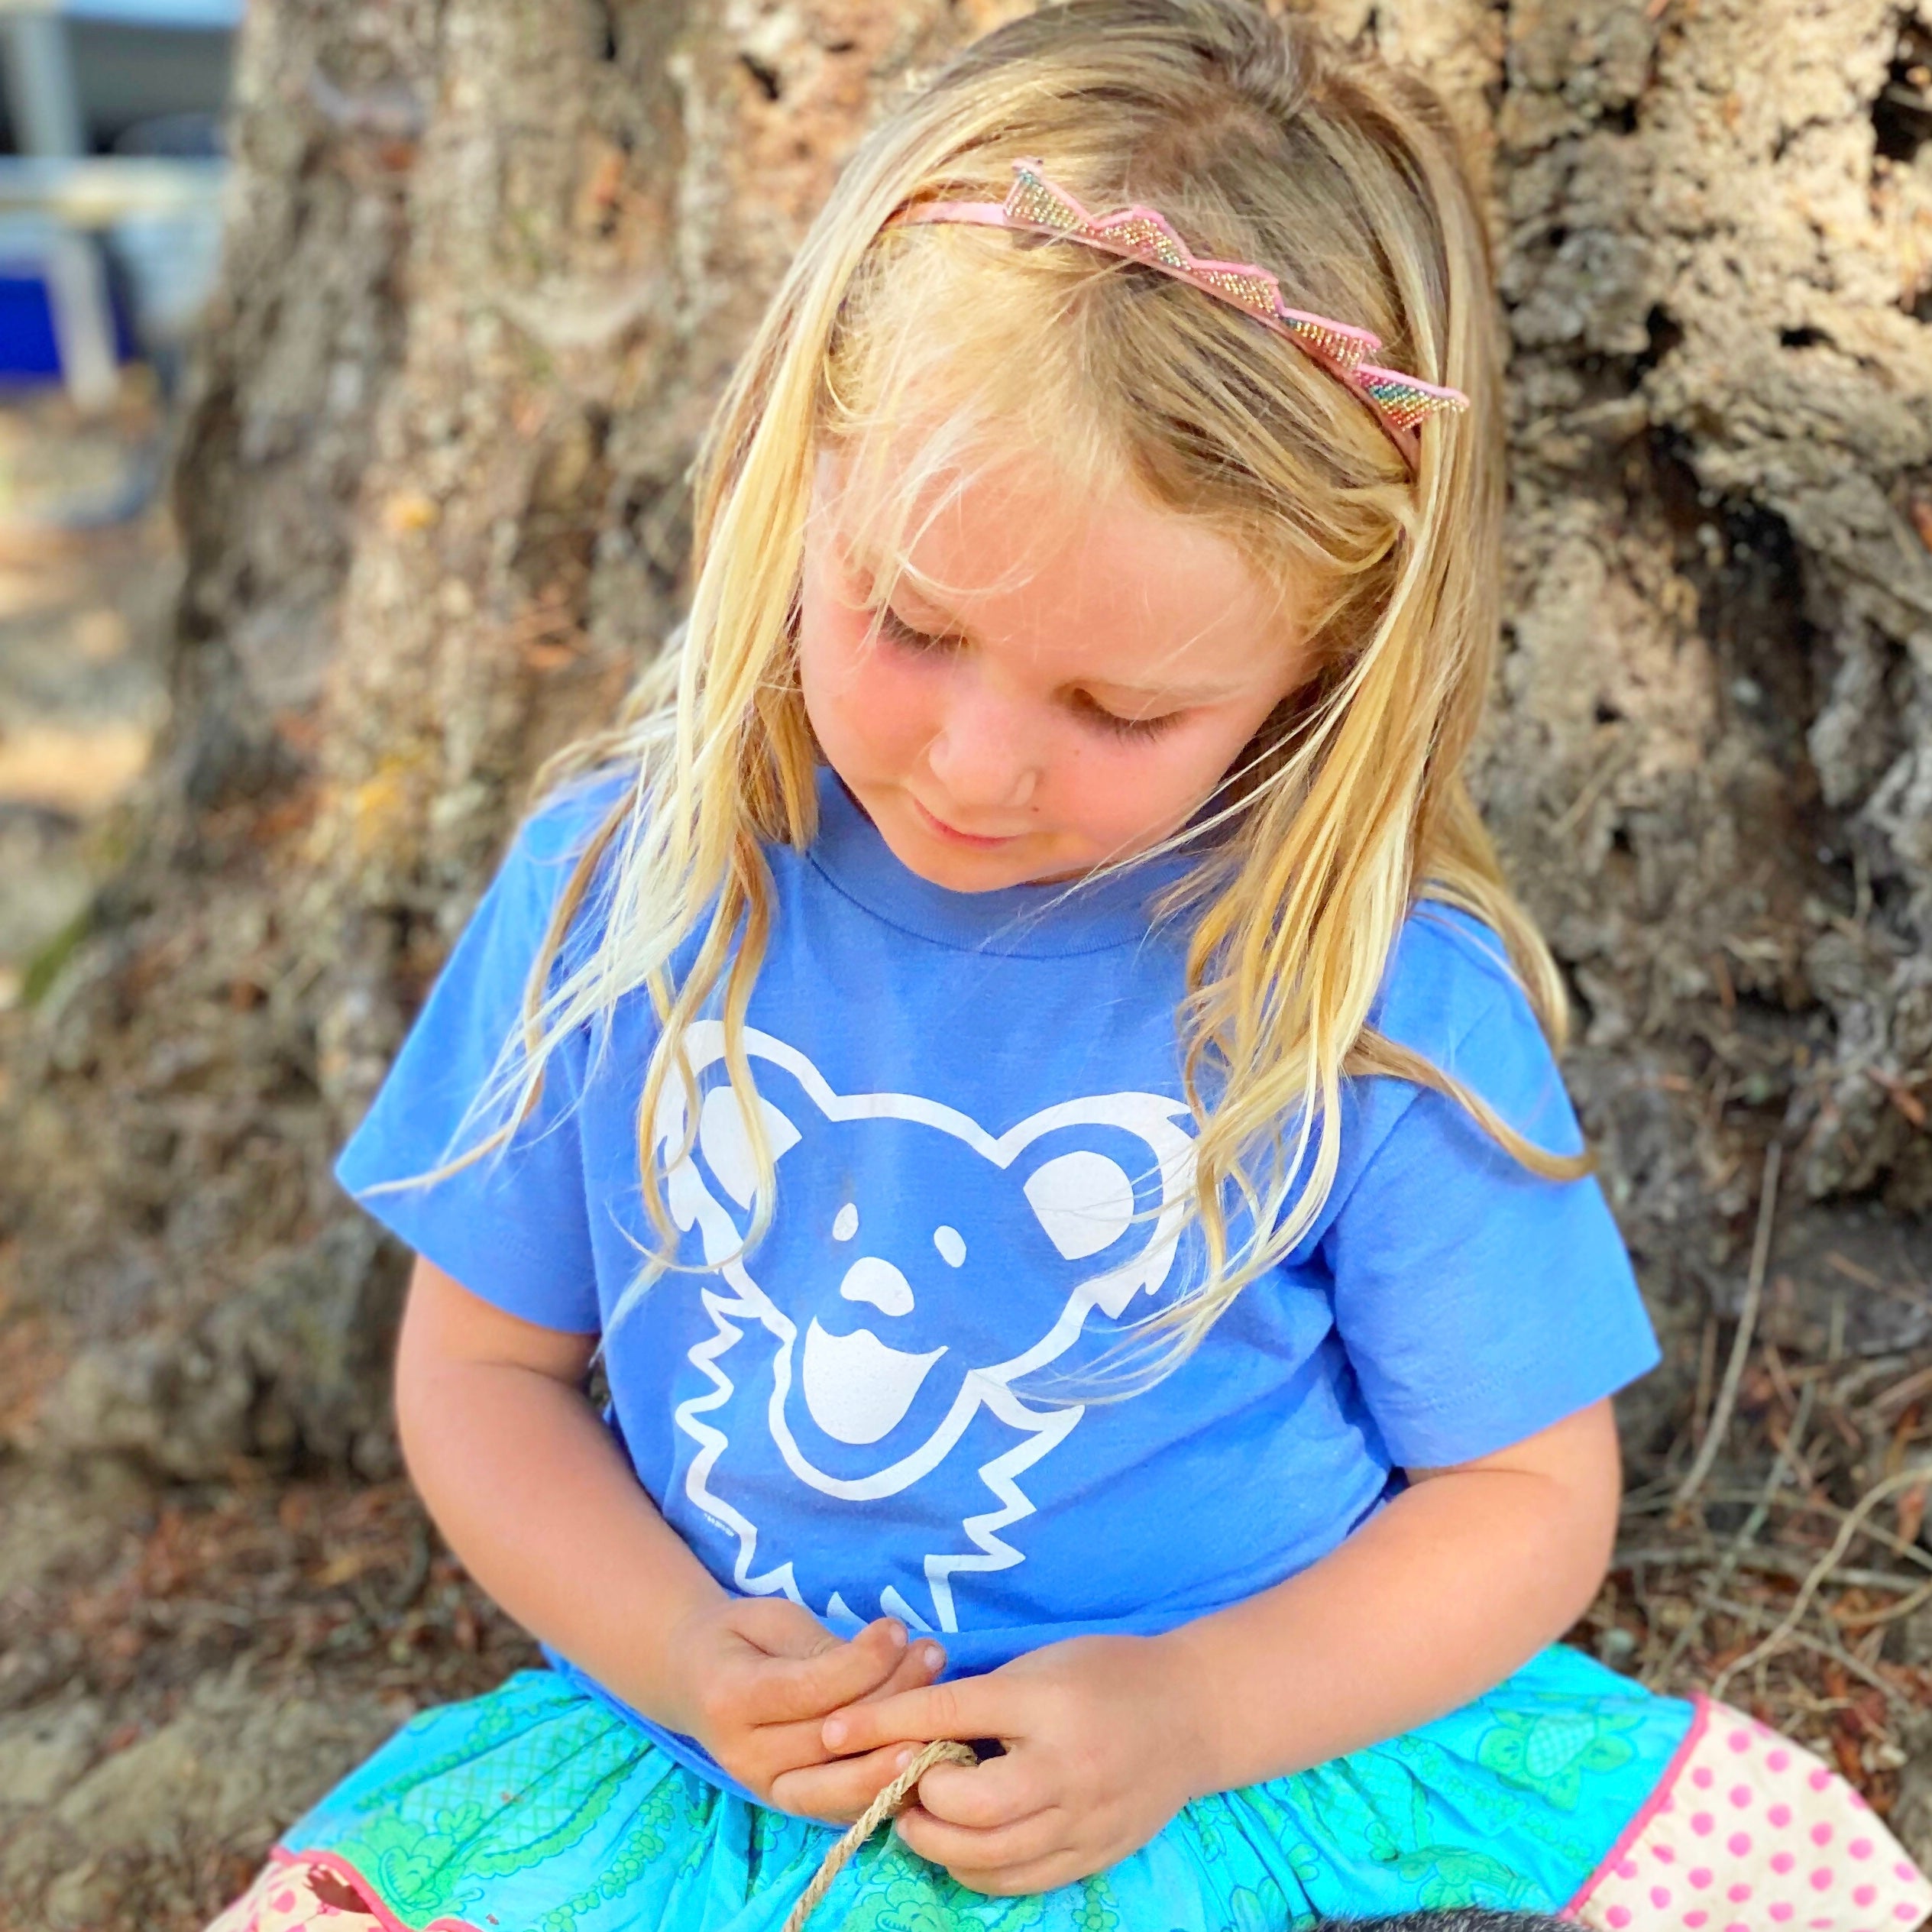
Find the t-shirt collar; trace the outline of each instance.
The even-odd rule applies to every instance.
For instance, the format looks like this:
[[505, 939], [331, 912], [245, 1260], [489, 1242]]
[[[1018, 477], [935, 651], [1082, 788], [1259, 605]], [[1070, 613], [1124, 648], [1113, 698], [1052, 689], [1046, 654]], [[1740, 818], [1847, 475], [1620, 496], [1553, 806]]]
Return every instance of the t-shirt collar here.
[[1191, 862], [1184, 852], [1147, 859], [1098, 879], [1010, 887], [980, 893], [960, 892], [931, 883], [906, 867], [892, 853], [879, 832], [830, 766], [820, 766], [817, 779], [819, 827], [809, 855], [819, 871], [850, 899], [892, 925], [950, 948], [1016, 956], [1077, 954], [1144, 940], [1151, 925], [1150, 901], [1184, 874]]

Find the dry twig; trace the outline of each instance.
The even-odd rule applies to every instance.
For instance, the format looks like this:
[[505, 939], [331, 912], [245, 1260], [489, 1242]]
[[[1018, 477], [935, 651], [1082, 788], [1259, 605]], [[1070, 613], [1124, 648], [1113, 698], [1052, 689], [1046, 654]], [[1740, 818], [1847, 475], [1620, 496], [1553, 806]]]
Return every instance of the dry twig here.
[[1759, 1212], [1745, 1294], [1733, 1348], [1704, 1438], [1691, 1466], [1673, 1500], [1675, 1511], [1686, 1509], [1707, 1477], [1726, 1435], [1754, 1331], [1769, 1261], [1782, 1154], [1782, 1143], [1774, 1139], [1766, 1148], [1760, 1189]]
[[1766, 1659], [1792, 1638], [1820, 1586], [1831, 1574], [1869, 1512], [1888, 1495], [1927, 1481], [1927, 1470], [1917, 1465], [1887, 1477], [1871, 1487], [1845, 1517], [1832, 1545], [1804, 1578], [1786, 1613], [1768, 1636], [1751, 1650], [1720, 1671], [1711, 1685], [1711, 1695], [1720, 1698], [1732, 1676]]
[[[1705, 1618], [1768, 1519], [1775, 1496], [1788, 1469], [1801, 1465], [1800, 1447], [1809, 1422], [1817, 1383], [1807, 1381], [1798, 1398], [1795, 1414], [1779, 1448], [1759, 1498], [1720, 1558], [1689, 1619], [1675, 1638], [1662, 1668], [1666, 1675], [1674, 1669], [1701, 1631]], [[1768, 1172], [1767, 1183], [1775, 1180], [1775, 1172]]]
[[[1849, 1673], [1876, 1689], [1908, 1714], [1917, 1710], [1917, 1701], [1831, 1638], [1794, 1631], [1785, 1631], [1780, 1640], [1825, 1656]], [[1752, 1627], [1763, 1629], [1773, 1625], [1772, 1616], [1758, 1607], [1727, 1599], [1717, 1599], [1711, 1607]], [[1720, 1674], [1720, 1685], [1735, 1672], [1759, 1660], [1759, 1651], [1753, 1651]]]

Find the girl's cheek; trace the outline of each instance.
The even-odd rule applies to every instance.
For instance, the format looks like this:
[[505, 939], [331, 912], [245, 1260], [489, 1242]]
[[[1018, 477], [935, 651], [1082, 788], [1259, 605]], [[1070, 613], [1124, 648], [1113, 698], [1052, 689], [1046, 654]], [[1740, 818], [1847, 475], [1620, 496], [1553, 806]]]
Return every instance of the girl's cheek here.
[[1150, 831], [1169, 816], [1164, 797], [1144, 783], [1129, 788], [1115, 784], [1103, 787], [1090, 785], [1086, 790], [1087, 810], [1096, 848], [1110, 851], [1143, 842]]
[[1178, 827], [1215, 789], [1230, 762], [1217, 739], [1178, 740], [1124, 756], [1102, 754], [1070, 759], [1066, 769], [1070, 800], [1076, 803], [1096, 849], [1115, 850]]
[[934, 678], [920, 666], [901, 665], [888, 649], [878, 645], [866, 645], [862, 632], [839, 639], [815, 662], [807, 662], [807, 697], [816, 700], [812, 709], [830, 710], [832, 718], [814, 720], [823, 736], [828, 725], [847, 741], [882, 752], [921, 745], [932, 736], [931, 718], [937, 708]]

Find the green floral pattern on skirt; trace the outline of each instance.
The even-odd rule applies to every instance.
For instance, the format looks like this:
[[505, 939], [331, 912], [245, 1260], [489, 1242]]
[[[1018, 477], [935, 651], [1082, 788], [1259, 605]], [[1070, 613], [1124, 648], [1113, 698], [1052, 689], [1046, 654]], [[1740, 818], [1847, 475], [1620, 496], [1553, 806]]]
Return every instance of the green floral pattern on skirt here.
[[[967, 1891], [882, 1832], [843, 1872], [824, 1908], [823, 1924], [853, 1932], [1277, 1932], [1315, 1921], [1468, 1904], [1554, 1911], [1574, 1896], [1655, 1788], [1691, 1724], [1691, 1705], [1650, 1694], [1574, 1650], [1554, 1647], [1484, 1698], [1415, 1732], [1299, 1774], [1194, 1801], [1139, 1853], [1080, 1883], [1034, 1898], [995, 1900]], [[481, 1698], [422, 1713], [283, 1835], [285, 1850], [329, 1853], [402, 1927], [456, 1924], [536, 1932], [775, 1932], [837, 1834], [828, 1827], [745, 1802], [678, 1764], [618, 1714], [549, 1671], [523, 1671]]]

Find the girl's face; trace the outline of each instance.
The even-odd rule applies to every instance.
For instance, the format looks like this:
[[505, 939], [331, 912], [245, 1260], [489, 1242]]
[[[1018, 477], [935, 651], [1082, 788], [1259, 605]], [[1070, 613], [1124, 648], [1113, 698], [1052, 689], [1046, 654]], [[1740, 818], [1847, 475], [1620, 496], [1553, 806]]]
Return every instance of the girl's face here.
[[872, 610], [837, 514], [838, 461], [830, 451], [819, 457], [805, 544], [798, 649], [804, 702], [823, 752], [901, 862], [930, 882], [965, 892], [1067, 878], [1144, 850], [1183, 825], [1209, 796], [1267, 716], [1312, 670], [1296, 620], [1218, 535], [1124, 493], [1076, 506], [1044, 475], [1018, 467], [967, 484], [918, 538], [911, 561], [947, 592], [941, 605], [904, 581], [883, 610]]

